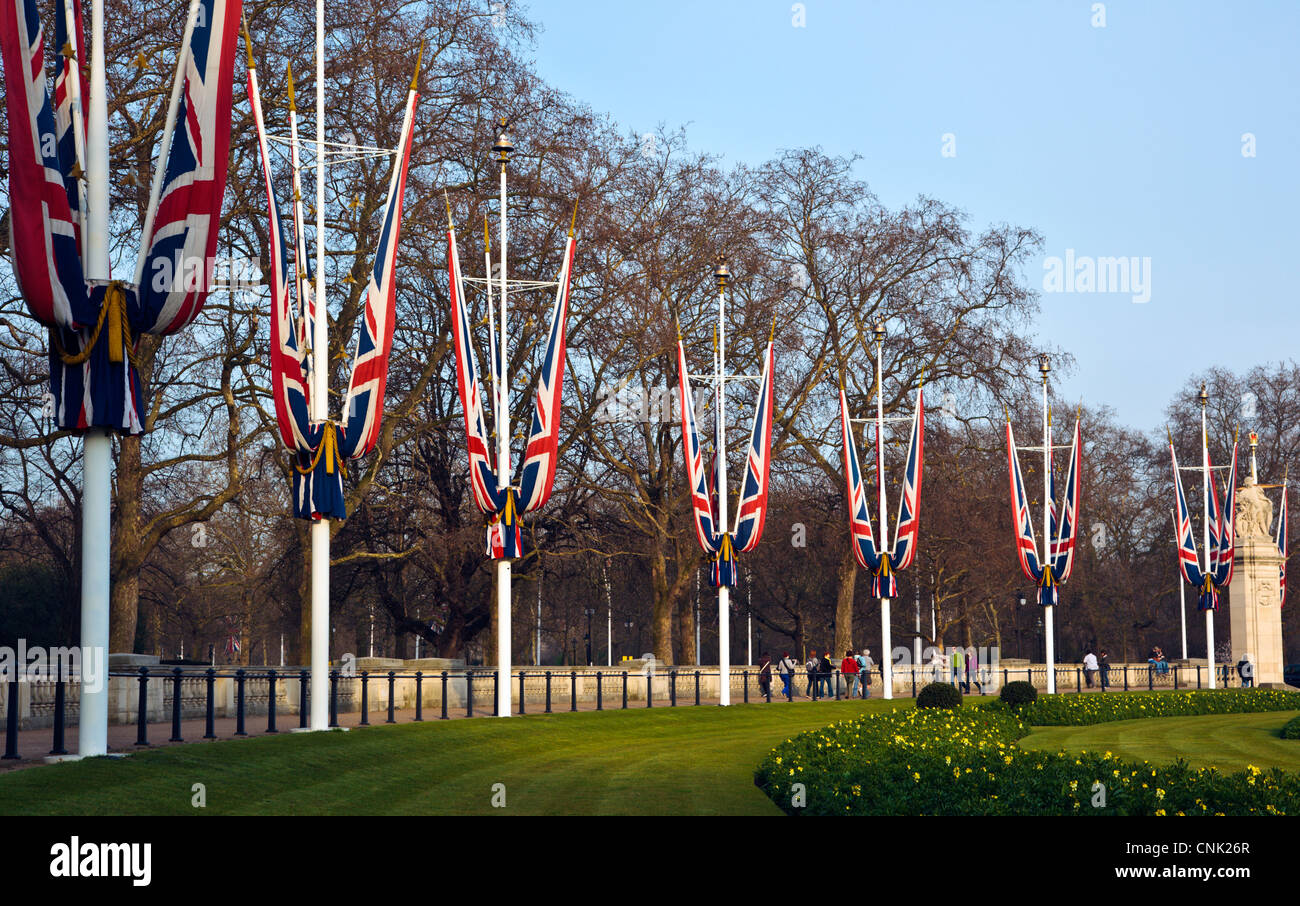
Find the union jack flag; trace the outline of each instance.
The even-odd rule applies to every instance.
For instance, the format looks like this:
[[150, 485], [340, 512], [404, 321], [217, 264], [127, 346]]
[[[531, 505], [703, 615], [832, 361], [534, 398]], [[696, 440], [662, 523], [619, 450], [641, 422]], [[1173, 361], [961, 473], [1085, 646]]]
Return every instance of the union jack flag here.
[[894, 570], [901, 570], [911, 565], [915, 557], [919, 536], [920, 499], [924, 451], [924, 413], [923, 390], [919, 390], [915, 410], [895, 528], [895, 535], [891, 561]]
[[[414, 116], [419, 97], [414, 80], [409, 90], [376, 251], [366, 291], [363, 318], [358, 332], [341, 423], [312, 419], [310, 368], [312, 357], [323, 367], [329, 358], [323, 349], [310, 358], [304, 353], [311, 336], [312, 276], [303, 225], [295, 106], [291, 103], [291, 150], [294, 178], [295, 278], [290, 281], [290, 259], [283, 221], [273, 183], [259, 85], [250, 50], [247, 86], [258, 136], [268, 208], [271, 269], [271, 353], [272, 387], [281, 439], [294, 456], [293, 496], [295, 516], [302, 519], [347, 518], [343, 484], [345, 460], [361, 458], [372, 449], [380, 433], [389, 357], [395, 324], [395, 269]], [[296, 313], [290, 286], [296, 286], [304, 317]]]
[[751, 432], [745, 471], [733, 535], [735, 548], [742, 554], [753, 550], [759, 542], [763, 530], [767, 507], [770, 451], [772, 438], [774, 347], [770, 341], [764, 355], [764, 364]]
[[1051, 563], [1053, 575], [1057, 582], [1066, 582], [1072, 573], [1077, 546], [1078, 524], [1081, 484], [1081, 458], [1082, 448], [1080, 428], [1080, 421], [1076, 418], [1059, 525], [1057, 519], [1054, 474], [1051, 483], [1051, 518], [1052, 540]]
[[691, 490], [692, 508], [697, 539], [706, 554], [717, 554], [722, 544], [715, 519], [710, 484], [716, 488], [716, 479], [711, 483], [704, 467], [702, 451], [697, 429], [693, 395], [690, 389], [688, 369], [682, 341], [679, 336], [678, 349], [678, 365], [683, 441], [683, 453], [686, 465], [688, 483]]
[[[575, 238], [571, 235], [567, 239], [541, 370], [538, 380], [533, 420], [520, 472], [519, 502], [522, 512], [535, 511], [545, 504], [552, 491], [557, 468], [559, 422], [566, 350], [565, 335], [570, 285], [575, 248]], [[499, 348], [494, 348], [494, 357], [499, 356]]]
[[[490, 446], [481, 396], [479, 370], [474, 348], [473, 327], [465, 298], [454, 224], [448, 227], [448, 258], [452, 329], [457, 373], [457, 388], [464, 418], [470, 469], [470, 483], [476, 504], [488, 517], [486, 552], [491, 559], [513, 559], [523, 555], [520, 516], [544, 506], [553, 489], [558, 457], [558, 440], [566, 345], [566, 324], [576, 243], [572, 231], [567, 239], [535, 397], [535, 405], [518, 487], [509, 485], [510, 463], [508, 459], [498, 468]], [[489, 356], [494, 368], [499, 365], [496, 341]], [[504, 390], [497, 381], [499, 398], [504, 399]]]
[[1020, 465], [1011, 422], [1007, 421], [1006, 429], [1011, 499], [1013, 510], [1013, 524], [1016, 535], [1016, 548], [1022, 572], [1028, 580], [1040, 584], [1044, 577], [1044, 571], [1039, 562], [1032, 515]]
[[880, 556], [874, 539], [864, 484], [862, 480], [856, 445], [854, 441], [845, 392], [841, 389], [840, 398], [842, 443], [844, 456], [851, 538], [855, 560], [861, 568], [876, 571], [880, 565]]
[[1218, 591], [1227, 586], [1231, 581], [1235, 540], [1235, 493], [1238, 449], [1235, 440], [1224, 506], [1229, 515], [1224, 516], [1220, 508], [1207, 444], [1203, 446], [1203, 465], [1210, 478], [1210, 511], [1207, 515], [1209, 531], [1208, 571], [1201, 567], [1192, 531], [1191, 518], [1171, 437], [1170, 449], [1174, 472], [1177, 510], [1176, 511], [1180, 569], [1189, 584], [1199, 587], [1198, 606], [1199, 610], [1217, 610], [1219, 605]]

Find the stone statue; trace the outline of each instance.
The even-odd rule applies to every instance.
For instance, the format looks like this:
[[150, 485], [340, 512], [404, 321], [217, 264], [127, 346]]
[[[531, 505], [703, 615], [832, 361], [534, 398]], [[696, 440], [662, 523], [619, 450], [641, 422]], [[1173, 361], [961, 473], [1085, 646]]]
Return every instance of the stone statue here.
[[1249, 484], [1238, 491], [1236, 499], [1236, 537], [1271, 539], [1270, 529], [1273, 519], [1273, 505], [1258, 484]]

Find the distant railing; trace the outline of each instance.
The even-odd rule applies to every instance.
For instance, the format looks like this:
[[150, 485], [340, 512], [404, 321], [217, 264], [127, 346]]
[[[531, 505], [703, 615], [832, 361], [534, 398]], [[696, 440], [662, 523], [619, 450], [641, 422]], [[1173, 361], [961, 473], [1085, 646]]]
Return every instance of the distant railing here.
[[[216, 739], [216, 716], [235, 717], [234, 737], [247, 736], [248, 717], [266, 716], [265, 734], [280, 732], [280, 717], [297, 718], [297, 727], [308, 727], [310, 674], [309, 670], [141, 668], [134, 671], [110, 671], [108, 677], [135, 683], [134, 716], [137, 747], [150, 745], [150, 724], [170, 725], [169, 742], [183, 742], [182, 726], [184, 719], [204, 718], [204, 739]], [[579, 702], [594, 704], [594, 710], [688, 706], [718, 699], [720, 672], [687, 667], [634, 670], [519, 670], [512, 672], [512, 706], [521, 714], [580, 710]], [[373, 713], [385, 714], [384, 723], [395, 723], [397, 709], [414, 710], [414, 721], [424, 721], [426, 706], [442, 721], [462, 711], [465, 717], [497, 715], [497, 670], [489, 668], [448, 671], [330, 671], [329, 727], [337, 727], [340, 713], [360, 712], [359, 725], [367, 726]], [[730, 673], [730, 691], [744, 703], [800, 698], [842, 700], [852, 692], [878, 694], [882, 677], [879, 666], [870, 672], [871, 684], [854, 683], [861, 674], [795, 672], [787, 688], [780, 673], [747, 668]], [[3, 759], [17, 759], [21, 690], [28, 686], [28, 711], [35, 716], [48, 712], [52, 735], [51, 755], [66, 755], [65, 726], [77, 703], [69, 700], [68, 689], [79, 691], [79, 683], [61, 679], [9, 682], [4, 687], [5, 745]], [[1135, 666], [1117, 665], [1095, 676], [1098, 690], [1202, 688], [1208, 674], [1202, 665]], [[1046, 687], [1046, 667], [1030, 665], [1026, 667], [984, 668], [970, 675], [986, 693], [991, 686], [1022, 679]], [[920, 686], [937, 678], [934, 666], [894, 667], [894, 686], [916, 694]], [[1082, 667], [1056, 666], [1056, 691], [1082, 693], [1088, 688]], [[1231, 665], [1215, 665], [1219, 688], [1242, 685]], [[118, 715], [128, 712], [124, 683], [118, 685]], [[943, 681], [965, 684], [955, 674]]]

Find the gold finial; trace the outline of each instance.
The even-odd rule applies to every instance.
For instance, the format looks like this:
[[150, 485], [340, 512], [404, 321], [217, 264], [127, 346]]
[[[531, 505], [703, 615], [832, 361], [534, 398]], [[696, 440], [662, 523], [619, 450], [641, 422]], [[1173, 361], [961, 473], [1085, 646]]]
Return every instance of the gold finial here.
[[418, 90], [418, 79], [421, 67], [423, 53], [425, 45], [423, 37], [421, 40], [414, 73], [410, 86], [410, 90], [414, 91]]
[[571, 239], [574, 235], [576, 226], [576, 217], [578, 206], [578, 200], [575, 199], [573, 207], [570, 230], [568, 235]]
[[1047, 412], [1047, 421], [1049, 426], [1053, 425], [1052, 418], [1052, 409], [1049, 404]]
[[70, 59], [75, 58], [75, 52], [70, 42], [66, 40], [64, 45], [60, 52], [63, 57]]
[[251, 39], [248, 26], [246, 12], [241, 10], [243, 32], [245, 41], [247, 62], [247, 67], [250, 71], [255, 69], [255, 63], [251, 48]]
[[132, 65], [139, 70], [143, 70], [148, 64], [148, 59], [141, 50], [131, 64]]
[[444, 190], [444, 200], [446, 208], [448, 221], [449, 230], [454, 229], [454, 224], [452, 220], [452, 215], [448, 196], [446, 190]]
[[1008, 424], [1010, 424], [1009, 409], [1004, 403], [1004, 417]]
[[769, 337], [769, 343], [774, 342], [775, 326], [776, 318], [774, 314], [772, 321]]
[[291, 112], [296, 112], [295, 94], [291, 63], [286, 64], [288, 84], [289, 108]]
[[485, 254], [490, 256], [491, 251], [490, 240], [490, 233], [488, 219], [486, 212], [484, 214], [483, 220], [485, 243]]
[[1168, 425], [1166, 425], [1167, 437], [1170, 444], [1172, 447], [1172, 434], [1170, 429]]

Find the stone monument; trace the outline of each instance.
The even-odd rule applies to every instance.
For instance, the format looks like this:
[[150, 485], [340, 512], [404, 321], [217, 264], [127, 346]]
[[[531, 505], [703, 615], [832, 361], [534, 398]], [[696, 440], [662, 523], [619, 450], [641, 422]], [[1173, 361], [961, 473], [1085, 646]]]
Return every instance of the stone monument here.
[[1244, 656], [1253, 663], [1256, 686], [1283, 685], [1283, 660], [1280, 588], [1280, 570], [1282, 558], [1270, 529], [1275, 508], [1258, 482], [1255, 464], [1256, 435], [1251, 433], [1251, 473], [1236, 494], [1236, 532], [1233, 575], [1228, 593], [1232, 663], [1237, 664]]

